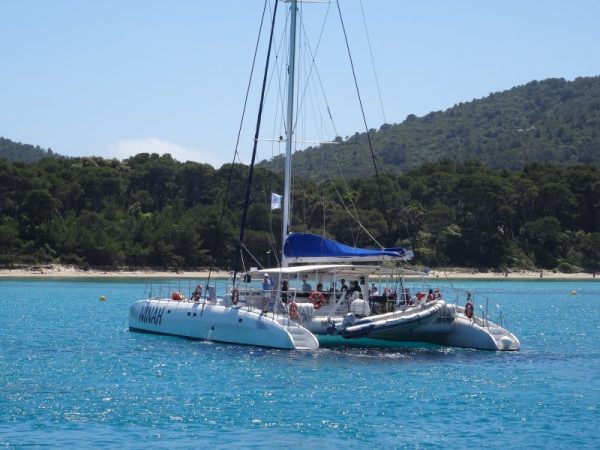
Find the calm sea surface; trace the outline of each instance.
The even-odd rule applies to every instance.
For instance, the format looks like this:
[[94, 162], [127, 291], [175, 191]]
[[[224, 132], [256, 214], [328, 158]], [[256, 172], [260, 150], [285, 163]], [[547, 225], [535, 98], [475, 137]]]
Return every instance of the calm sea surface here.
[[403, 348], [322, 348], [315, 353], [275, 350], [195, 341], [128, 331], [128, 309], [133, 300], [143, 297], [148, 281], [41, 280], [31, 281], [3, 279], [0, 288], [0, 446], [15, 447], [108, 448], [241, 448], [284, 447], [327, 449], [350, 448], [463, 448], [467, 447], [516, 448], [600, 448], [600, 281], [454, 282], [455, 286], [472, 289], [481, 303], [486, 297], [495, 315], [500, 309], [510, 329], [521, 339], [522, 351], [513, 354], [416, 345]]

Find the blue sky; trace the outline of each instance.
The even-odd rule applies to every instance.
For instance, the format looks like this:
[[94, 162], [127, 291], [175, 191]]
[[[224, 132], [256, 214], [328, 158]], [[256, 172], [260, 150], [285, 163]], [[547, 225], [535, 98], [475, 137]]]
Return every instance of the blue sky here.
[[[123, 158], [142, 151], [172, 154], [176, 159], [211, 163], [214, 167], [231, 161], [264, 0], [177, 0], [169, 1], [135, 0], [1, 0], [0, 5], [0, 136], [74, 156], [94, 155]], [[597, 49], [600, 42], [600, 0], [551, 1], [527, 0], [361, 0], [384, 104], [385, 120], [379, 100], [359, 0], [340, 0], [370, 128], [403, 121], [408, 114], [422, 115], [535, 80], [600, 75], [600, 60]], [[316, 62], [338, 133], [344, 137], [364, 129], [356, 100], [335, 7], [332, 3]], [[258, 91], [254, 89], [240, 146], [241, 162], [249, 162]], [[328, 5], [306, 4], [307, 30], [318, 30]], [[307, 125], [304, 139], [333, 139], [331, 127], [311, 135]], [[259, 154], [260, 159], [272, 156], [272, 147]], [[260, 135], [273, 137], [272, 125]], [[263, 55], [260, 55], [258, 73], [262, 73]]]

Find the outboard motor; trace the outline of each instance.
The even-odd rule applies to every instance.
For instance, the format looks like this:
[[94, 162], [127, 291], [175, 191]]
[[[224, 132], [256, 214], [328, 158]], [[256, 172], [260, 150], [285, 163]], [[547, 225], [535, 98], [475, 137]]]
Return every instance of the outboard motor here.
[[353, 313], [349, 313], [344, 316], [344, 317], [340, 328], [343, 329], [354, 324], [356, 321], [356, 319]]

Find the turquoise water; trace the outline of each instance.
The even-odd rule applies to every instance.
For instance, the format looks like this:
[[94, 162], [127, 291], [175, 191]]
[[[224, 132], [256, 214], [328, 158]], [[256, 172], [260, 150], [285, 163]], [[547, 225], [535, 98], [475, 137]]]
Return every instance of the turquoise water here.
[[331, 449], [344, 448], [445, 448], [484, 447], [591, 448], [600, 446], [600, 282], [516, 281], [491, 282], [459, 281], [454, 285], [475, 290], [479, 301], [489, 297], [491, 310], [500, 307], [511, 330], [520, 338], [522, 349], [519, 353], [500, 353], [428, 346], [410, 346], [406, 348], [323, 348], [314, 353], [284, 351], [193, 341], [180, 338], [128, 332], [127, 325], [129, 304], [144, 294], [145, 281], [34, 281], [0, 280], [0, 445], [10, 447], [130, 448], [285, 447]]

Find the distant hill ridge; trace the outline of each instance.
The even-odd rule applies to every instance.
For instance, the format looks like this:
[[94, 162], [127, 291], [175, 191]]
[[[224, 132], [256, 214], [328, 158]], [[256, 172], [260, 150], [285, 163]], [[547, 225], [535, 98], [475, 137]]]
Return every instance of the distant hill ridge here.
[[3, 158], [12, 162], [35, 162], [40, 160], [43, 158], [57, 156], [51, 149], [44, 149], [40, 147], [13, 141], [4, 137], [0, 137], [0, 158]]
[[[431, 162], [447, 159], [462, 161], [476, 158], [491, 168], [518, 169], [529, 163], [547, 163], [563, 165], [577, 164], [600, 165], [600, 77], [595, 76], [566, 81], [562, 78], [531, 82], [502, 92], [493, 93], [484, 98], [456, 105], [444, 111], [432, 112], [422, 117], [410, 115], [401, 124], [384, 124], [377, 130], [370, 131], [375, 153], [383, 171], [400, 172]], [[294, 174], [310, 177], [320, 176], [326, 170], [338, 172], [334, 151], [345, 175], [354, 178], [372, 167], [371, 157], [365, 133], [356, 133], [345, 140], [337, 137], [338, 145], [323, 145], [296, 152], [293, 160]], [[261, 165], [283, 170], [283, 156], [278, 156], [270, 161], [262, 161]]]
[[[444, 111], [432, 112], [422, 117], [410, 115], [401, 124], [383, 124], [379, 129], [370, 131], [375, 153], [381, 169], [385, 172], [399, 173], [420, 166], [424, 163], [440, 161], [446, 159], [458, 161], [477, 159], [490, 168], [519, 169], [530, 163], [573, 164], [600, 165], [600, 76], [578, 78], [573, 81], [566, 81], [562, 78], [531, 82], [502, 92], [493, 93], [484, 98], [456, 105]], [[294, 154], [294, 173], [303, 177], [321, 178], [326, 171], [339, 176], [338, 163], [345, 176], [350, 178], [372, 173], [372, 161], [365, 132], [357, 133], [347, 139], [337, 138], [338, 144], [307, 148]], [[0, 157], [10, 161], [33, 162], [49, 156], [59, 156], [50, 150], [0, 137]], [[278, 156], [269, 161], [261, 161], [260, 166], [283, 171], [283, 156]]]

